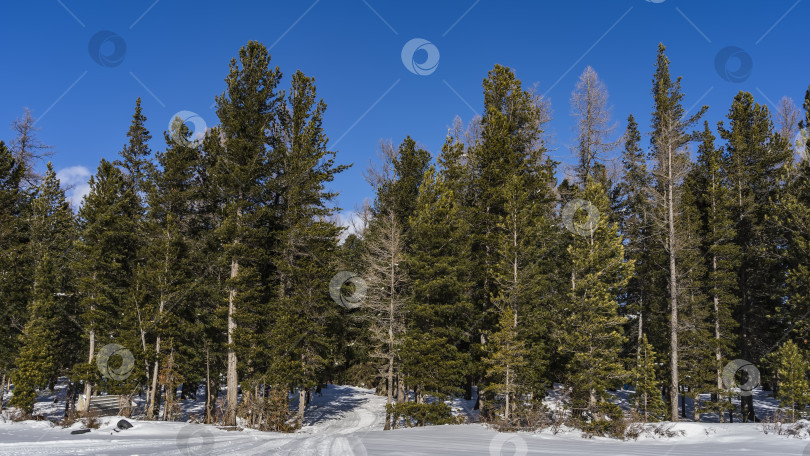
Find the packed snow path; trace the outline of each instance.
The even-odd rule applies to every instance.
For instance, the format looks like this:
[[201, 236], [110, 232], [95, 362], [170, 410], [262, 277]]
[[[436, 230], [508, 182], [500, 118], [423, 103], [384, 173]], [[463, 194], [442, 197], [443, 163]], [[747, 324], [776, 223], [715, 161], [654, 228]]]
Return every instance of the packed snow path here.
[[70, 431], [79, 428], [78, 424], [68, 429], [52, 426], [47, 422], [0, 423], [0, 455], [145, 455], [149, 454], [184, 455], [316, 455], [320, 456], [367, 455], [578, 455], [682, 455], [735, 454], [742, 451], [746, 454], [799, 455], [810, 454], [810, 441], [763, 434], [760, 424], [681, 423], [675, 429], [683, 429], [687, 435], [670, 439], [642, 439], [638, 441], [622, 442], [605, 438], [585, 439], [576, 431], [554, 435], [548, 432], [534, 433], [497, 433], [479, 424], [417, 428], [382, 431], [385, 398], [374, 395], [372, 390], [345, 386], [330, 386], [319, 396], [315, 396], [308, 409], [305, 426], [295, 434], [270, 433], [250, 430], [228, 431], [201, 424], [132, 420], [133, 428], [118, 432], [113, 431], [118, 418], [106, 419], [100, 429], [79, 435], [71, 435]]

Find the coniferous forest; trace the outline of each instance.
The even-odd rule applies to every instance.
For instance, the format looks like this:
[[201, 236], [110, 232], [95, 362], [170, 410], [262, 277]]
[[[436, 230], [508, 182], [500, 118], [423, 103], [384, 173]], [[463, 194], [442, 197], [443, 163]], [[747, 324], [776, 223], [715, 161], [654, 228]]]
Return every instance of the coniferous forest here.
[[[733, 422], [763, 420], [751, 397], [753, 387], [769, 392], [792, 421], [808, 415], [810, 275], [810, 88], [798, 107], [787, 98], [774, 112], [743, 90], [728, 102], [726, 119], [714, 125], [703, 119], [707, 107], [685, 108], [681, 81], [661, 44], [649, 57], [649, 111], [612, 120], [607, 88], [589, 66], [579, 78], [569, 101], [578, 126], [570, 167], [550, 158], [550, 102], [520, 82], [513, 70], [497, 64], [483, 77], [481, 116], [450, 129], [440, 151], [432, 154], [411, 137], [383, 144], [365, 176], [376, 192], [351, 231], [341, 226], [331, 182], [342, 170], [322, 126], [328, 111], [311, 76], [274, 67], [266, 46], [252, 40], [240, 49], [225, 73], [225, 90], [214, 99], [218, 122], [198, 141], [179, 117], [167, 132], [149, 132], [144, 125], [149, 114], [136, 100], [130, 126], [121, 125], [123, 147], [114, 160], [101, 160], [80, 206], [71, 207], [51, 165], [39, 165], [39, 143], [29, 117], [14, 123], [19, 134], [0, 144], [0, 394], [21, 418], [31, 417], [38, 394], [68, 381], [64, 417], [77, 416], [77, 403], [113, 394], [140, 398], [144, 405], [124, 412], [147, 420], [180, 420], [178, 401], [203, 390], [205, 404], [199, 422], [291, 433], [304, 423], [311, 397], [334, 384], [372, 387], [386, 402], [384, 427], [455, 423], [450, 398], [473, 400], [480, 420], [508, 429], [534, 429], [562, 420], [595, 434], [616, 435], [608, 423], [700, 420], [703, 413]], [[561, 397], [570, 415], [549, 414], [544, 401]], [[627, 408], [616, 405], [615, 391], [630, 391]]]

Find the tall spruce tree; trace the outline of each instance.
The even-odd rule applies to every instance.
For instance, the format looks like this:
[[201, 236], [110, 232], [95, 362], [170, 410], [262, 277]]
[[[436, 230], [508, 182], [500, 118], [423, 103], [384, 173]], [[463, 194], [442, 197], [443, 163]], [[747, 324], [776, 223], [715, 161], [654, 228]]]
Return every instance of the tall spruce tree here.
[[712, 390], [715, 402], [719, 399], [718, 394], [723, 389], [722, 376], [722, 369], [726, 359], [734, 348], [736, 325], [732, 313], [738, 303], [736, 270], [739, 257], [739, 247], [734, 243], [736, 230], [731, 211], [734, 205], [725, 166], [725, 159], [722, 149], [715, 146], [715, 138], [711, 131], [706, 121], [698, 150], [697, 162], [690, 182], [702, 223], [701, 236], [703, 240], [701, 250], [706, 272], [704, 292], [711, 302], [711, 319], [713, 330], [715, 388]]
[[[25, 217], [28, 211], [29, 197], [22, 187], [22, 182], [26, 172], [24, 166], [16, 160], [4, 142], [0, 141], [0, 275], [4, 278], [0, 283], [0, 302], [3, 306], [0, 312], [0, 376], [2, 380], [7, 381], [19, 349], [20, 336], [26, 324], [28, 314], [26, 310], [29, 297], [31, 270], [30, 257], [26, 254], [28, 239]], [[5, 384], [0, 389], [0, 398], [5, 391]]]
[[424, 175], [415, 204], [415, 211], [410, 221], [413, 243], [406, 259], [413, 293], [407, 319], [408, 331], [402, 350], [404, 380], [414, 387], [417, 397], [422, 398], [426, 395], [447, 395], [459, 392], [469, 360], [465, 350], [472, 306], [467, 292], [469, 275], [465, 268], [469, 245], [466, 241], [469, 228], [463, 215], [461, 203], [444, 178], [431, 167]]
[[[524, 210], [515, 198], [522, 198], [531, 204], [530, 211], [549, 216], [553, 206], [548, 197], [552, 190], [546, 178], [557, 165], [545, 156], [543, 123], [549, 120], [542, 100], [522, 87], [522, 83], [509, 68], [496, 64], [483, 83], [485, 112], [480, 123], [480, 138], [467, 150], [470, 170], [471, 231], [474, 293], [472, 297], [476, 313], [480, 316], [474, 329], [481, 345], [487, 345], [487, 334], [495, 332], [502, 312], [495, 304], [495, 298], [521, 306], [539, 295], [548, 296], [547, 291], [529, 290], [517, 285], [514, 280], [515, 253], [523, 254], [506, 235], [511, 226], [520, 246], [548, 248], [554, 243], [542, 234], [524, 235], [513, 230], [531, 230], [524, 222], [527, 215], [518, 213]], [[550, 256], [540, 254], [518, 266], [521, 273], [540, 274], [537, 263]], [[547, 220], [532, 221], [540, 234], [550, 230], [551, 223]], [[481, 377], [485, 374], [479, 356], [474, 356], [473, 368]], [[519, 281], [529, 287], [547, 286], [527, 276]], [[544, 329], [542, 319], [536, 319], [532, 330]], [[519, 319], [528, 311], [513, 307]], [[511, 197], [511, 214], [507, 207]], [[503, 286], [517, 287], [506, 291]], [[514, 225], [519, 217], [521, 225]]]
[[88, 356], [87, 362], [76, 366], [77, 379], [85, 382], [85, 396], [89, 401], [93, 386], [101, 380], [100, 372], [94, 362], [97, 352], [97, 347], [114, 342], [121, 331], [121, 320], [130, 304], [129, 297], [138, 242], [135, 226], [131, 211], [137, 204], [136, 195], [127, 184], [125, 175], [111, 163], [103, 158], [95, 175], [89, 180], [90, 189], [78, 214], [79, 228], [79, 239], [76, 246], [76, 259], [77, 287], [79, 295], [80, 320], [84, 328]]
[[25, 413], [30, 414], [33, 409], [36, 388], [43, 388], [55, 383], [57, 375], [68, 373], [70, 368], [77, 361], [79, 328], [76, 324], [74, 312], [75, 301], [71, 268], [63, 266], [71, 264], [72, 248], [76, 232], [73, 214], [51, 164], [48, 162], [46, 172], [41, 181], [31, 205], [29, 253], [34, 262], [33, 294], [27, 310], [29, 319], [21, 338], [21, 350], [16, 362], [18, 368], [13, 379], [15, 385], [14, 404], [20, 407]]
[[678, 367], [680, 387], [681, 416], [686, 418], [686, 397], [692, 398], [694, 404], [692, 420], [697, 420], [699, 409], [699, 393], [707, 391], [713, 391], [716, 386], [716, 377], [713, 372], [716, 367], [715, 352], [716, 344], [712, 337], [714, 330], [711, 307], [705, 291], [706, 271], [705, 257], [701, 248], [704, 240], [702, 231], [701, 214], [697, 207], [697, 199], [700, 191], [696, 194], [691, 183], [694, 167], [693, 165], [685, 178], [681, 194], [681, 207], [676, 230], [680, 235], [678, 241], [680, 266], [678, 279], [680, 287], [678, 325]]
[[331, 349], [339, 310], [330, 297], [322, 279], [333, 274], [338, 240], [341, 229], [330, 220], [337, 210], [333, 203], [336, 193], [326, 189], [326, 185], [348, 166], [335, 166], [335, 152], [328, 149], [328, 139], [323, 130], [323, 118], [327, 104], [318, 99], [313, 79], [298, 71], [293, 75], [290, 92], [286, 99], [287, 109], [281, 111], [279, 123], [284, 134], [275, 151], [280, 162], [278, 219], [280, 227], [278, 248], [273, 254], [278, 261], [274, 310], [277, 322], [270, 331], [272, 335], [271, 346], [284, 349], [276, 353], [279, 364], [273, 367], [272, 378], [284, 381], [283, 387], [299, 388], [299, 423], [303, 423], [308, 392], [322, 382], [328, 365], [334, 361]]
[[643, 335], [647, 335], [652, 346], [665, 347], [664, 334], [660, 334], [666, 325], [666, 319], [661, 307], [660, 293], [655, 293], [655, 285], [661, 283], [662, 275], [657, 267], [662, 250], [658, 248], [652, 237], [653, 227], [651, 200], [649, 189], [652, 183], [652, 176], [647, 167], [645, 152], [640, 145], [641, 137], [635, 117], [630, 115], [627, 120], [622, 157], [623, 176], [618, 186], [618, 205], [616, 212], [620, 231], [625, 239], [625, 255], [628, 260], [634, 261], [635, 268], [621, 299], [623, 303], [620, 311], [628, 317], [628, 343], [633, 344], [625, 352], [639, 354]]
[[[192, 233], [197, 224], [195, 206], [199, 193], [197, 170], [200, 160], [199, 149], [184, 141], [176, 141], [176, 138], [187, 138], [191, 133], [179, 118], [174, 118], [171, 131], [163, 134], [167, 145], [166, 151], [157, 154], [158, 168], [150, 170], [146, 196], [148, 207], [143, 229], [148, 240], [140, 246], [140, 257], [144, 259], [138, 272], [145, 291], [137, 294], [135, 306], [139, 315], [139, 337], [144, 354], [147, 385], [147, 417], [154, 418], [159, 408], [159, 379], [162, 365], [171, 353], [174, 370], [182, 370], [189, 353], [183, 347], [194, 343], [189, 333], [193, 331], [193, 309], [196, 305], [197, 284], [207, 274], [191, 262], [201, 259], [195, 253]], [[175, 393], [167, 388], [166, 395]]]
[[786, 141], [777, 134], [774, 130], [767, 107], [757, 104], [750, 93], [740, 92], [734, 99], [728, 115], [729, 123], [728, 130], [721, 122], [719, 126], [720, 135], [726, 142], [726, 167], [734, 205], [732, 213], [736, 231], [735, 243], [738, 247], [740, 254], [737, 272], [739, 303], [735, 317], [739, 324], [739, 349], [742, 357], [754, 362], [769, 351], [779, 333], [774, 316], [774, 309], [781, 301], [779, 288], [785, 272], [779, 257], [780, 246], [782, 237], [775, 223], [768, 221], [766, 216], [777, 196], [781, 186], [780, 175], [783, 165], [792, 158]]
[[267, 326], [266, 289], [260, 285], [262, 274], [268, 276], [266, 252], [276, 243], [272, 238], [268, 239], [268, 231], [275, 231], [265, 203], [274, 201], [276, 196], [268, 193], [268, 186], [278, 167], [278, 158], [270, 153], [277, 142], [277, 112], [281, 100], [276, 88], [281, 77], [280, 70], [270, 68], [270, 54], [260, 42], [251, 41], [239, 51], [239, 59], [231, 59], [226, 91], [216, 99], [217, 113], [220, 121], [223, 146], [219, 151], [221, 155], [215, 158], [213, 174], [221, 203], [222, 221], [217, 230], [222, 250], [221, 262], [227, 269], [228, 278], [224, 283], [228, 306], [227, 311], [228, 356], [227, 367], [227, 412], [224, 424], [235, 425], [238, 401], [238, 353], [243, 355], [243, 367], [260, 358], [256, 352], [264, 347], [256, 340]]
[[665, 54], [665, 45], [659, 44], [652, 91], [654, 106], [652, 117], [651, 158], [654, 163], [653, 172], [653, 184], [650, 188], [653, 194], [653, 218], [656, 224], [657, 237], [667, 255], [667, 286], [669, 305], [669, 327], [670, 415], [672, 420], [677, 420], [678, 414], [679, 375], [678, 368], [679, 364], [678, 319], [679, 299], [684, 290], [679, 287], [680, 270], [678, 264], [682, 251], [681, 241], [686, 235], [678, 230], [688, 226], [679, 220], [683, 205], [682, 199], [683, 181], [689, 168], [689, 158], [684, 148], [692, 138], [689, 129], [708, 109], [705, 105], [696, 113], [688, 117], [682, 105], [683, 95], [680, 86], [681, 77], [674, 80], [670, 77], [669, 60]]

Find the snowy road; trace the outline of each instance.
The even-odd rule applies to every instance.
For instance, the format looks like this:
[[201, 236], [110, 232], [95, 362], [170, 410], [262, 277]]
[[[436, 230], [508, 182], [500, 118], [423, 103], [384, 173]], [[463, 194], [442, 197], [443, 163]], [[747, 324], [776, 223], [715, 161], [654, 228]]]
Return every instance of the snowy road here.
[[133, 421], [134, 428], [114, 433], [113, 427], [117, 419], [87, 434], [71, 435], [71, 429], [52, 427], [46, 422], [0, 423], [0, 455], [145, 455], [149, 454], [182, 455], [320, 455], [324, 456], [363, 455], [582, 455], [656, 455], [661, 456], [733, 454], [803, 455], [810, 454], [810, 441], [763, 434], [758, 424], [681, 423], [677, 427], [686, 431], [686, 436], [665, 440], [644, 439], [639, 441], [623, 442], [607, 439], [582, 439], [578, 432], [551, 434], [547, 432], [507, 434], [498, 433], [478, 424], [470, 425], [442, 426], [382, 431], [385, 399], [374, 395], [372, 390], [330, 384], [321, 397], [315, 397], [309, 409], [305, 426], [295, 434], [268, 433], [249, 430], [228, 432], [210, 426], [173, 422]]

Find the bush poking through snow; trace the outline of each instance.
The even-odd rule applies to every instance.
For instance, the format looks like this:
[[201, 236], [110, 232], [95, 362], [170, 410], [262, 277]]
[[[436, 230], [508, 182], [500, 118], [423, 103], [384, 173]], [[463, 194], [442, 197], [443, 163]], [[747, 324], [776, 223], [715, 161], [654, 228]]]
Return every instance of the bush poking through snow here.
[[792, 421], [790, 412], [782, 411], [774, 414], [764, 420], [761, 424], [762, 431], [766, 434], [772, 434], [789, 437], [793, 437], [802, 439], [810, 437], [810, 421], [804, 420]]
[[100, 425], [98, 418], [98, 413], [92, 409], [91, 411], [87, 412], [81, 420], [87, 429], [98, 429]]

